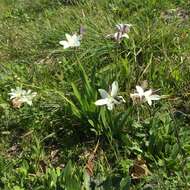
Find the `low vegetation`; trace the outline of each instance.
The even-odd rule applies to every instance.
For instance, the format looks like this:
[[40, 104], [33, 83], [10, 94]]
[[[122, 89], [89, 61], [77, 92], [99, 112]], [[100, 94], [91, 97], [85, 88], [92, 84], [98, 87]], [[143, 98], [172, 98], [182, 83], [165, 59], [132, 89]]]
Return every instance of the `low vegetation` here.
[[190, 45], [189, 29], [190, 25], [190, 3], [186, 0], [178, 1], [162, 0], [158, 1], [152, 0], [147, 1], [133, 0], [50, 0], [0, 0], [0, 7], [0, 172], [0, 189], [9, 190], [136, 190], [162, 190], [190, 189], [190, 57], [189, 53]]

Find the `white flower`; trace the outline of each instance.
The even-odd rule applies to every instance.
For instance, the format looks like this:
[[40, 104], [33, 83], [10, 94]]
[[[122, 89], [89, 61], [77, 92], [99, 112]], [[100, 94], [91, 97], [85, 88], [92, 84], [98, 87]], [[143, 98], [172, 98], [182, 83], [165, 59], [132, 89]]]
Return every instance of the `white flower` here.
[[130, 27], [131, 29], [132, 24], [117, 24], [116, 27], [117, 31], [116, 33], [107, 35], [106, 38], [111, 38], [119, 42], [120, 42], [122, 38], [126, 38], [129, 39], [129, 37], [128, 33], [130, 32]]
[[126, 38], [129, 39], [129, 37], [127, 33], [124, 33], [124, 34], [121, 32], [116, 32], [113, 37], [114, 37], [114, 39], [118, 41], [122, 39], [122, 38]]
[[118, 82], [116, 81], [115, 80], [112, 84], [111, 92], [110, 94], [103, 89], [99, 89], [99, 92], [102, 98], [102, 99], [97, 100], [95, 103], [97, 106], [107, 105], [107, 107], [110, 111], [111, 110], [113, 109], [115, 104], [117, 105], [118, 104], [122, 104], [120, 103], [125, 102], [124, 98], [121, 96], [117, 96], [119, 86], [118, 88]]
[[7, 94], [9, 94], [11, 96], [10, 99], [19, 98], [20, 99], [23, 95], [24, 93], [25, 95], [26, 91], [19, 87], [16, 87], [16, 89], [11, 89], [11, 92]]
[[132, 28], [132, 24], [117, 24], [116, 26], [117, 30], [123, 33], [129, 33], [130, 31], [131, 26]]
[[15, 104], [15, 107], [19, 107], [24, 103], [26, 103], [31, 106], [32, 104], [32, 99], [38, 94], [35, 92], [32, 93], [31, 90], [26, 91], [19, 87], [16, 87], [16, 89], [11, 89], [11, 92], [8, 94], [12, 97], [9, 98], [11, 99], [14, 107]]
[[161, 98], [162, 97], [156, 94], [153, 94], [153, 93], [152, 89], [150, 89], [146, 91], [144, 91], [144, 89], [140, 86], [136, 86], [136, 89], [137, 93], [131, 94], [130, 95], [130, 96], [133, 100], [138, 99], [140, 99], [140, 101], [147, 101], [147, 102], [150, 106], [152, 105], [152, 101], [156, 100], [160, 100]]
[[59, 44], [64, 46], [62, 47], [65, 49], [71, 47], [76, 47], [80, 46], [80, 41], [81, 37], [76, 34], [72, 35], [72, 36], [68, 34], [65, 34], [67, 40], [60, 41]]
[[35, 92], [32, 93], [31, 90], [30, 90], [26, 91], [26, 92], [23, 96], [21, 100], [23, 101], [21, 102], [24, 102], [31, 106], [32, 104], [32, 99], [38, 94]]
[[128, 33], [130, 32], [130, 27], [133, 25], [129, 24], [117, 24], [116, 27], [118, 31], [114, 34], [114, 36], [115, 40], [119, 41], [123, 38], [125, 38], [129, 39], [129, 37]]

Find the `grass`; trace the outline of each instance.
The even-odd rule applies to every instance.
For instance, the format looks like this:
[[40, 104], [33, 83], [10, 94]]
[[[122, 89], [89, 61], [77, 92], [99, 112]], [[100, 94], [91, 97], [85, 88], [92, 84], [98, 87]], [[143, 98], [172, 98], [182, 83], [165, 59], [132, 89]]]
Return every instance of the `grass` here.
[[[189, 52], [190, 45], [189, 30], [190, 22], [189, 1], [150, 0], [145, 2], [138, 0], [96, 0], [67, 1], [61, 0], [43, 0], [25, 1], [1, 0], [0, 5], [0, 123], [0, 189], [11, 190], [41, 190], [45, 189], [84, 190], [119, 190], [137, 190], [157, 190], [190, 189], [190, 183], [190, 128], [190, 112], [189, 83], [190, 79]], [[104, 107], [96, 107], [94, 103], [99, 97], [98, 88], [107, 89], [116, 80], [119, 84], [120, 94], [125, 98], [126, 103], [118, 106], [110, 112]], [[136, 86], [147, 82], [149, 88], [159, 89], [158, 94], [168, 96], [156, 102], [151, 107], [145, 103], [134, 106], [129, 96]], [[11, 89], [19, 86], [25, 89], [31, 89], [38, 94], [33, 101], [33, 106], [24, 105], [19, 110], [12, 107], [8, 94]], [[79, 48], [64, 49], [59, 45], [59, 41], [65, 39], [65, 33], [77, 32], [81, 24], [85, 29], [85, 34]], [[129, 34], [130, 38], [118, 43], [104, 37], [114, 31], [114, 26], [119, 23], [129, 23], [134, 24]]]

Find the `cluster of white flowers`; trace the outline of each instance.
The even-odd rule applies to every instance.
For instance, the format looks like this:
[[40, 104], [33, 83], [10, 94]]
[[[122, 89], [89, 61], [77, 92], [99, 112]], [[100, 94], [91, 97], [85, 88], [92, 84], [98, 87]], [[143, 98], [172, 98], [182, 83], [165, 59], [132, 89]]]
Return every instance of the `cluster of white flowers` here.
[[[82, 38], [83, 32], [84, 34], [84, 30], [81, 26], [80, 30], [80, 34], [79, 35], [75, 33], [76, 34], [71, 35], [66, 33], [65, 36], [66, 36], [66, 40], [63, 40], [58, 43], [63, 46], [64, 49], [76, 47], [79, 47], [81, 43], [80, 42]], [[116, 33], [107, 35], [108, 38], [112, 38], [117, 41], [119, 42], [123, 39], [121, 38], [125, 38], [129, 39], [129, 35], [128, 34], [130, 31], [130, 29], [132, 25], [130, 24], [117, 24], [116, 27], [117, 31]]]
[[[117, 104], [125, 103], [126, 102], [122, 96], [117, 96], [119, 87], [118, 86], [118, 82], [116, 81], [115, 80], [112, 84], [111, 92], [110, 93], [106, 92], [104, 89], [99, 89], [100, 94], [102, 98], [102, 99], [97, 100], [95, 103], [95, 105], [100, 106], [106, 105], [109, 110], [112, 110], [114, 107], [114, 105], [119, 105]], [[152, 105], [152, 101], [161, 99], [161, 96], [157, 95], [158, 94], [153, 94], [153, 93], [152, 89], [145, 91], [144, 90], [141, 86], [136, 86], [136, 88], [137, 92], [133, 94], [130, 94], [130, 96], [132, 99], [133, 100], [137, 100], [137, 99], [142, 102], [147, 101], [150, 106]]]
[[[113, 110], [114, 106], [126, 102], [122, 96], [117, 96], [119, 88], [118, 83], [117, 81], [114, 81], [109, 92], [103, 89], [99, 89], [99, 92], [101, 96], [101, 99], [97, 100], [94, 105], [101, 106], [106, 105], [108, 109], [109, 110]], [[32, 104], [32, 99], [38, 94], [35, 92], [31, 92], [31, 90], [26, 91], [21, 88], [17, 87], [16, 89], [11, 89], [10, 98], [12, 101], [13, 107], [17, 108], [21, 107], [23, 103], [26, 103], [31, 106]], [[136, 92], [130, 94], [131, 99], [132, 98], [133, 102], [147, 102], [150, 106], [152, 105], [152, 101], [161, 99], [161, 96], [154, 94], [153, 90], [151, 89], [144, 91], [144, 89], [140, 86], [136, 86]], [[79, 47], [81, 43], [80, 42], [84, 33], [84, 31], [83, 27], [80, 27], [80, 35], [76, 34], [70, 35], [66, 33], [65, 36], [66, 36], [66, 40], [60, 41], [59, 44], [63, 46], [64, 49], [76, 47]], [[117, 32], [113, 34], [109, 35], [106, 37], [110, 37], [119, 42], [124, 38], [129, 38], [128, 32], [129, 33], [132, 26], [131, 24], [116, 24]]]
[[[109, 110], [113, 110], [114, 106], [126, 102], [122, 96], [118, 96], [118, 89], [119, 89], [117, 80], [112, 83], [111, 89], [109, 93], [105, 90], [103, 89], [99, 89], [99, 92], [101, 96], [101, 99], [97, 100], [94, 105], [101, 106], [106, 105]], [[153, 93], [152, 89], [150, 89], [146, 91], [140, 86], [136, 86], [136, 91], [135, 93], [131, 93], [130, 96], [132, 98], [133, 102], [138, 102], [136, 101], [143, 102], [147, 102], [150, 106], [152, 105], [152, 101], [157, 100], [158, 100], [162, 97]], [[117, 32], [113, 33], [115, 34], [110, 34], [105, 37], [110, 38], [111, 38], [119, 42], [124, 38], [130, 39], [128, 34], [130, 31], [131, 26], [132, 28], [132, 24], [122, 24], [122, 23], [116, 25]], [[80, 46], [80, 41], [82, 38], [81, 32], [80, 31], [80, 35], [75, 34], [73, 35], [66, 34], [66, 39], [68, 40], [59, 41], [60, 45], [63, 45], [64, 50], [65, 49], [71, 47], [71, 48]]]
[[28, 91], [21, 89], [23, 88], [17, 87], [15, 88], [17, 89], [11, 89], [11, 90], [10, 94], [9, 92], [10, 98], [12, 101], [13, 107], [18, 108], [19, 108], [24, 104], [22, 103], [26, 103], [31, 106], [32, 104], [32, 99], [38, 94], [35, 92], [30, 91], [32, 90], [26, 90]]

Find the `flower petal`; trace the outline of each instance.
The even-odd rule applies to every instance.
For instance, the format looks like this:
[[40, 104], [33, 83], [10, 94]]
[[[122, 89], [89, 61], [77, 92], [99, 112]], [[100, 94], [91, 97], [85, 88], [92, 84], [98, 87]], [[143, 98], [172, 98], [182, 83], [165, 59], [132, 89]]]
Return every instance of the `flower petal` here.
[[27, 100], [25, 101], [28, 105], [32, 106], [32, 100]]
[[68, 42], [66, 41], [60, 41], [59, 44], [64, 46], [64, 49], [71, 47], [70, 46]]
[[144, 94], [144, 90], [140, 85], [139, 87], [137, 84], [136, 89], [140, 97], [142, 97]]
[[108, 99], [106, 98], [104, 99], [100, 99], [95, 102], [95, 105], [100, 106], [108, 104]]
[[110, 95], [103, 89], [98, 89], [98, 90], [100, 94], [103, 99], [108, 97]]
[[139, 94], [137, 93], [133, 93], [135, 94], [130, 93], [130, 97], [133, 98], [140, 98]]
[[79, 36], [76, 34], [72, 35], [72, 36], [68, 34], [64, 34], [66, 35], [66, 39], [68, 40], [68, 43], [70, 47], [76, 47], [80, 46], [80, 36]]
[[151, 106], [152, 105], [152, 101], [151, 98], [148, 98], [146, 99], [149, 105]]
[[72, 41], [72, 36], [66, 33], [65, 35], [67, 40], [68, 40], [68, 42]]
[[75, 38], [72, 43], [72, 47], [76, 47], [80, 46], [80, 42], [78, 38], [78, 36], [76, 40]]
[[119, 86], [118, 87], [118, 83], [119, 82], [115, 81], [112, 83], [111, 96], [114, 97], [117, 95], [117, 94]]
[[134, 25], [130, 24], [125, 24], [126, 26], [130, 28], [131, 27]]
[[124, 103], [126, 103], [125, 99], [121, 96], [117, 96], [116, 99], [119, 104]]
[[152, 95], [150, 96], [151, 100], [160, 100], [161, 98], [161, 96], [154, 94], [156, 95]]
[[30, 94], [31, 92], [30, 88], [27, 92], [26, 90], [26, 94]]
[[130, 39], [129, 38], [129, 37], [127, 33], [125, 33], [121, 36], [124, 38]]
[[32, 98], [33, 97], [37, 96], [37, 92], [33, 92], [32, 94]]
[[118, 41], [120, 40], [122, 36], [122, 32], [116, 32], [114, 35], [114, 39]]
[[122, 27], [124, 25], [122, 24], [117, 24], [116, 27], [119, 31]]
[[81, 37], [79, 35], [75, 34], [72, 36], [72, 39], [75, 41], [80, 41]]
[[149, 89], [151, 90], [146, 90], [148, 91], [144, 92], [144, 96], [147, 97], [151, 96], [152, 92], [152, 89]]

